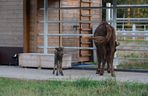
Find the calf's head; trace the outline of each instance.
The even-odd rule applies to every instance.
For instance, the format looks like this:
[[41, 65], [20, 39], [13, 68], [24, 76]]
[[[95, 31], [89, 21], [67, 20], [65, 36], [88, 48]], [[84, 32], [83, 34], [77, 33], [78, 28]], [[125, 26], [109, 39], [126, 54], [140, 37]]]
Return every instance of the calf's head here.
[[57, 52], [57, 55], [60, 57], [62, 57], [64, 52], [63, 53], [64, 48], [62, 47], [57, 47], [59, 48], [55, 48]]

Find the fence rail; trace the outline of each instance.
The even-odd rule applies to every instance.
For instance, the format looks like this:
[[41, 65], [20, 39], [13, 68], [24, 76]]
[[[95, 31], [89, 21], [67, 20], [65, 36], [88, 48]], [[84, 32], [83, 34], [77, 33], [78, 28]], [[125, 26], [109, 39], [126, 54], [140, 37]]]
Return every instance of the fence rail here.
[[[80, 36], [89, 37], [94, 35], [92, 34], [46, 34], [49, 36]], [[39, 35], [45, 35], [43, 33], [39, 33]]]
[[[63, 7], [57, 8], [59, 7], [49, 7], [48, 10], [54, 10], [52, 9], [61, 10], [66, 10], [64, 9], [68, 10], [81, 9], [110, 9], [117, 8], [121, 9], [122, 7], [122, 9], [131, 8], [148, 8], [148, 4], [140, 4], [136, 5], [119, 5], [108, 7], [99, 6], [87, 7], [74, 7], [76, 6], [72, 7], [68, 6], [67, 7]], [[40, 10], [44, 10], [44, 8], [40, 8]]]
[[[126, 48], [117, 48], [117, 51], [148, 51], [148, 49], [140, 49]], [[89, 50], [87, 49], [92, 50], [96, 50], [96, 48], [94, 47], [75, 47], [63, 46], [63, 48], [68, 49], [84, 49]], [[49, 46], [46, 48], [53, 48], [53, 49], [58, 47], [60, 46]], [[44, 48], [44, 46], [38, 46], [38, 48]]]

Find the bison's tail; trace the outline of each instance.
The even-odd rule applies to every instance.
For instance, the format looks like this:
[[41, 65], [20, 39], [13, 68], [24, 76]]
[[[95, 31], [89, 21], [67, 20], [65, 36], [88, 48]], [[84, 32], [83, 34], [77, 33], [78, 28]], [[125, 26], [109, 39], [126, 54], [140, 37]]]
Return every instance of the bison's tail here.
[[106, 44], [107, 42], [106, 41], [106, 37], [102, 36], [97, 36], [93, 37], [83, 36], [84, 39], [95, 40], [93, 41], [99, 44]]
[[109, 25], [106, 25], [107, 33], [106, 38], [107, 42], [110, 40], [113, 34], [114, 29]]
[[104, 44], [102, 45], [106, 44], [106, 37], [102, 36], [98, 36], [94, 37], [91, 39], [95, 41], [93, 42], [96, 42], [98, 44]]

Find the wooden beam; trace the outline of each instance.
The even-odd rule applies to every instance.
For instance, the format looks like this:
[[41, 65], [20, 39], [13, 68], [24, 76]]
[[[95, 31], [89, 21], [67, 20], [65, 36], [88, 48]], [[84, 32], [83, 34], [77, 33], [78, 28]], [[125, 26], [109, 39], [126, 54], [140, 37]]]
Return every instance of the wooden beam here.
[[29, 42], [30, 36], [30, 0], [23, 0], [23, 17], [24, 27], [23, 40], [23, 51], [24, 53], [28, 53], [29, 51], [30, 46]]
[[[37, 41], [38, 27], [38, 5], [39, 3], [40, 5], [39, 0], [34, 0], [35, 5], [34, 8], [35, 6], [34, 11], [35, 11], [34, 14], [34, 21], [35, 19], [34, 24], [35, 24], [34, 27], [34, 31], [36, 35], [36, 36], [35, 39], [36, 37], [35, 42], [35, 46], [36, 46], [34, 51], [37, 52], [37, 44], [38, 46]], [[43, 3], [43, 0], [42, 1]]]

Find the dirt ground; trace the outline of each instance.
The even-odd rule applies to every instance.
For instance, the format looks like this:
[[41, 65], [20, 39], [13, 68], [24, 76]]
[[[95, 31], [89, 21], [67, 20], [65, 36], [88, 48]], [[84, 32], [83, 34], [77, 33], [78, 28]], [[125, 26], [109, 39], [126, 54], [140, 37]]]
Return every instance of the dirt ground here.
[[97, 74], [95, 74], [95, 70], [84, 70], [68, 69], [64, 70], [64, 76], [56, 76], [52, 74], [52, 70], [46, 69], [37, 69], [27, 68], [23, 68], [16, 66], [0, 66], [0, 77], [14, 78], [18, 79], [29, 80], [75, 80], [84, 78], [94, 80], [103, 80], [113, 78], [111, 79], [116, 79], [118, 81], [123, 81], [121, 82], [128, 81], [133, 82], [148, 83], [148, 73], [131, 72], [124, 72], [116, 71], [116, 77], [111, 77], [110, 74], [106, 73], [105, 72], [104, 76], [100, 76]]

